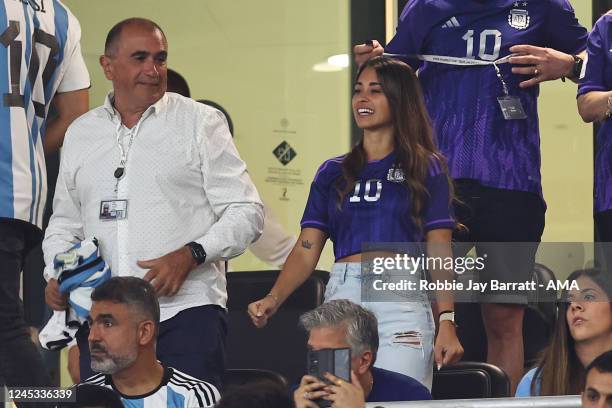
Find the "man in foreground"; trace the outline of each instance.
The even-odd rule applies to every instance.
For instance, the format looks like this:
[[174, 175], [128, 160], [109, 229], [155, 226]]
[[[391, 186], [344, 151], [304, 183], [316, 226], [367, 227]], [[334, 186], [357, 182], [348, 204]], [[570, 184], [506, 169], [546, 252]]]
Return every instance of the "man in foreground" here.
[[89, 345], [92, 369], [100, 373], [86, 380], [87, 383], [111, 388], [120, 395], [125, 406], [148, 406], [177, 408], [194, 407], [212, 407], [220, 398], [219, 392], [214, 385], [198, 380], [176, 369], [164, 365], [156, 359], [156, 340], [159, 329], [160, 309], [153, 287], [147, 281], [133, 277], [114, 277], [95, 289], [91, 296], [93, 303], [89, 320]]
[[300, 319], [301, 324], [309, 334], [308, 346], [310, 350], [351, 348], [351, 382], [344, 381], [330, 374], [326, 375], [329, 385], [320, 379], [309, 375], [304, 376], [294, 394], [295, 408], [315, 408], [319, 406], [314, 402], [318, 399], [325, 399], [341, 406], [363, 406], [364, 402], [378, 402], [428, 400], [432, 398], [427, 388], [416, 380], [405, 375], [374, 367], [379, 341], [377, 320], [374, 314], [361, 306], [344, 299], [338, 299], [322, 304], [317, 308], [302, 315]]

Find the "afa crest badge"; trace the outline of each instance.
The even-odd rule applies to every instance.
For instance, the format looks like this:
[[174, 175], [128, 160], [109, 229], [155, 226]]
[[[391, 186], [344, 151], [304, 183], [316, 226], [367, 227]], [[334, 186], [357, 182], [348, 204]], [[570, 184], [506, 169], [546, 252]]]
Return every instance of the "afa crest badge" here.
[[[530, 17], [527, 10], [523, 9], [512, 8], [508, 16], [508, 22], [511, 27], [521, 30], [528, 28], [530, 21]], [[515, 7], [517, 4], [515, 2]]]
[[392, 167], [392, 168], [388, 170], [387, 178], [387, 182], [388, 181], [396, 183], [400, 183], [404, 182], [405, 179], [403, 169], [398, 167]]

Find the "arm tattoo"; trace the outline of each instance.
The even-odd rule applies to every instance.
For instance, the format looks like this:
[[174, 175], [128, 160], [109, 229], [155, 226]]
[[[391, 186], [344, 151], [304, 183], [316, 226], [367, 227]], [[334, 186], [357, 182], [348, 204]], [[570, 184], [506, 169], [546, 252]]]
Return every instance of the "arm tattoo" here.
[[313, 244], [307, 240], [302, 240], [301, 244], [303, 248], [307, 249], [311, 249]]

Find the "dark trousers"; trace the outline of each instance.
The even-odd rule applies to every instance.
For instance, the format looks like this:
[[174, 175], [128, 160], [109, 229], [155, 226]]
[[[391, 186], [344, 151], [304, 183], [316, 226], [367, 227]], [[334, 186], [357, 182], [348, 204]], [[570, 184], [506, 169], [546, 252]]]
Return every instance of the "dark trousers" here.
[[[172, 367], [192, 376], [211, 383], [221, 389], [223, 375], [225, 367], [225, 341], [227, 333], [227, 313], [225, 309], [215, 305], [205, 305], [184, 310], [168, 320], [161, 322], [157, 343], [157, 357], [164, 365]], [[82, 381], [93, 375], [90, 365], [90, 358], [87, 338], [89, 334], [89, 327], [85, 324], [77, 333], [77, 341], [80, 353], [80, 376]]]
[[596, 232], [597, 232], [599, 250], [596, 256], [603, 256], [603, 261], [599, 260], [598, 264], [607, 270], [607, 272], [612, 272], [612, 210], [608, 210], [594, 214]]
[[20, 278], [25, 256], [33, 244], [32, 227], [22, 222], [4, 219], [0, 219], [0, 384], [4, 383], [11, 386], [31, 387], [36, 386], [51, 386], [51, 380], [40, 353], [31, 340], [29, 329], [24, 319], [23, 305], [19, 296]]

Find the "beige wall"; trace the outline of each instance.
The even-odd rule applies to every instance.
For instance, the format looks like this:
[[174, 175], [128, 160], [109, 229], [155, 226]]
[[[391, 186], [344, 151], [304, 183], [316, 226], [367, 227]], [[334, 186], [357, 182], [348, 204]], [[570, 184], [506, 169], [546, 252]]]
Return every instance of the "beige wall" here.
[[[558, 276], [563, 276], [593, 260], [592, 248], [585, 248], [580, 242], [593, 242], [593, 220], [592, 216], [593, 200], [593, 151], [592, 126], [583, 123], [577, 112], [576, 101], [576, 85], [570, 81], [556, 81], [546, 83], [542, 86], [539, 102], [542, 160], [543, 191], [548, 207], [546, 215], [546, 226], [542, 242], [572, 242], [577, 244], [564, 244], [566, 251], [559, 251], [558, 245], [548, 249], [542, 246], [538, 256], [538, 261], [550, 267]], [[591, 29], [591, 2], [571, 0], [581, 25]]]

